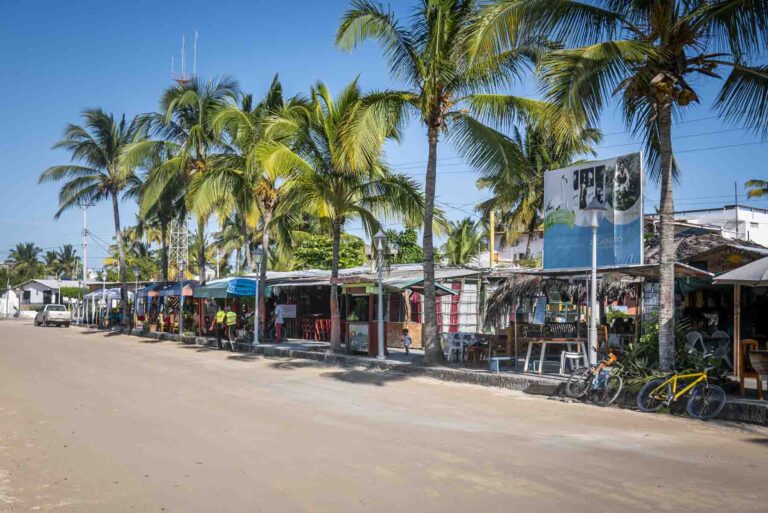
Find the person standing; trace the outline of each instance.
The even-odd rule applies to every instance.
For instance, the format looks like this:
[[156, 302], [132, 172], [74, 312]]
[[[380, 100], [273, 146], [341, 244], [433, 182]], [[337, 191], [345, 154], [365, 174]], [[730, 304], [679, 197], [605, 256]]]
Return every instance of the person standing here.
[[236, 335], [237, 315], [234, 311], [232, 311], [229, 305], [226, 308], [226, 314], [225, 316], [227, 332], [227, 337], [233, 352], [235, 349], [235, 339]]
[[403, 339], [403, 343], [405, 350], [405, 354], [409, 356], [409, 351], [412, 341], [410, 336], [409, 335], [409, 330], [407, 329], [403, 329], [402, 331]]
[[277, 304], [274, 311], [275, 337], [275, 342], [279, 343], [283, 341], [283, 333], [284, 317], [285, 313], [283, 304]]
[[222, 333], [224, 329], [226, 314], [225, 310], [217, 306], [217, 310], [215, 314], [214, 321], [211, 327], [212, 330], [215, 329], [215, 333], [218, 349], [223, 349], [222, 340]]

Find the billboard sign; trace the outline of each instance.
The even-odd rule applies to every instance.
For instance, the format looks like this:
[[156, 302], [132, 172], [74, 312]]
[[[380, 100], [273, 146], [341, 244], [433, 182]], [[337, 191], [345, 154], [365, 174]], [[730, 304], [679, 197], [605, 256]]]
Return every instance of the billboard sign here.
[[591, 266], [591, 240], [590, 213], [583, 210], [595, 197], [608, 209], [601, 215], [597, 235], [597, 266], [612, 266], [638, 264], [643, 264], [643, 177], [641, 153], [634, 153], [610, 159], [585, 163], [544, 173], [544, 246], [543, 265], [544, 269], [586, 268]]

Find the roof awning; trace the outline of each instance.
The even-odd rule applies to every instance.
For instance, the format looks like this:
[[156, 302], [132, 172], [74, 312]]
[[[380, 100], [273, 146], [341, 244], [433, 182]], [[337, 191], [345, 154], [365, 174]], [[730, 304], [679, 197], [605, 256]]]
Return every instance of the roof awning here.
[[[423, 295], [424, 293], [423, 278], [413, 280], [403, 283], [393, 285], [402, 290], [408, 289], [419, 293]], [[458, 295], [459, 291], [451, 288], [441, 283], [435, 282], [436, 296], [453, 295]]]
[[[175, 282], [166, 285], [158, 291], [158, 297], [180, 297], [181, 284], [179, 282]], [[184, 283], [184, 296], [188, 296], [190, 297], [194, 295], [194, 289], [198, 286], [198, 282], [195, 280], [186, 280]]]
[[160, 282], [155, 283], [151, 283], [135, 292], [138, 297], [158, 297], [159, 293], [158, 290], [165, 285]]
[[[608, 274], [612, 273], [621, 274], [632, 277], [645, 278], [657, 278], [659, 274], [659, 264], [639, 264], [637, 265], [613, 266], [605, 266], [597, 268], [598, 274]], [[546, 277], [559, 277], [563, 278], [572, 277], [582, 277], [591, 272], [591, 268], [570, 268], [568, 269], [544, 270], [539, 269], [523, 270], [516, 270], [510, 273]], [[674, 263], [675, 277], [714, 278], [714, 274], [681, 262]], [[502, 277], [498, 275], [494, 277]]]
[[768, 286], [768, 258], [763, 258], [756, 261], [720, 275], [714, 279], [714, 284], [735, 285], [742, 285], [752, 287], [759, 287]]

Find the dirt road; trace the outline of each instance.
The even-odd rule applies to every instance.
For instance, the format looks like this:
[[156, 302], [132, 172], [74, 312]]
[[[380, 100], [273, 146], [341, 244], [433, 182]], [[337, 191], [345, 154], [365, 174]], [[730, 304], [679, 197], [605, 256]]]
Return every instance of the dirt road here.
[[149, 511], [184, 512], [503, 512], [635, 512], [682, 511], [744, 513], [764, 512], [768, 503], [768, 431], [556, 402], [513, 392], [317, 365], [309, 362], [262, 358], [82, 331], [75, 328], [36, 328], [22, 322], [0, 321], [0, 511], [112, 512]]

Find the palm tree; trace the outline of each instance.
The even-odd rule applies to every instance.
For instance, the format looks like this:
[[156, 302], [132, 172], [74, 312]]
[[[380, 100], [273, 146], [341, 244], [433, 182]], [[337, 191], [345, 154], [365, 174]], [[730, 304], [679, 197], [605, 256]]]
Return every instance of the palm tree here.
[[625, 121], [632, 132], [643, 137], [651, 173], [661, 181], [660, 216], [660, 367], [670, 370], [674, 365], [674, 264], [675, 258], [672, 181], [676, 170], [672, 146], [673, 115], [682, 116], [690, 105], [700, 100], [696, 91], [708, 79], [721, 79], [724, 72], [728, 74], [714, 104], [724, 119], [744, 123], [762, 136], [768, 135], [768, 111], [765, 100], [768, 94], [768, 67], [749, 63], [764, 51], [768, 29], [768, 3], [764, 0], [681, 0], [635, 1], [595, 0], [588, 3], [575, 0], [499, 0], [487, 7], [481, 16], [476, 35], [476, 47], [480, 53], [491, 54], [512, 47], [519, 41], [535, 34], [546, 34], [565, 43], [569, 48], [551, 51], [541, 64], [547, 99], [565, 108], [580, 120], [595, 126], [603, 107], [613, 98], [620, 98]]
[[450, 223], [451, 228], [446, 242], [444, 248], [445, 257], [450, 264], [455, 265], [467, 265], [473, 258], [477, 257], [485, 246], [485, 234], [479, 222], [474, 222], [470, 216], [459, 221]]
[[559, 140], [552, 132], [551, 125], [544, 123], [528, 123], [523, 131], [517, 127], [513, 127], [513, 133], [505, 149], [513, 155], [508, 160], [514, 164], [487, 171], [477, 182], [479, 189], [489, 189], [493, 196], [477, 206], [484, 214], [483, 218], [488, 218], [489, 211], [498, 211], [503, 212], [500, 221], [507, 239], [515, 239], [522, 233], [527, 234], [526, 259], [530, 258], [530, 244], [543, 222], [544, 178], [545, 172], [574, 164], [574, 158], [578, 155], [592, 153], [591, 143], [599, 143], [600, 135], [597, 130], [587, 128], [576, 132], [564, 142]]
[[370, 236], [381, 228], [381, 222], [388, 219], [401, 218], [415, 224], [423, 221], [423, 197], [417, 185], [405, 175], [392, 173], [385, 164], [382, 146], [387, 138], [397, 136], [397, 116], [393, 117], [382, 108], [381, 102], [389, 101], [386, 94], [364, 96], [355, 79], [335, 99], [325, 84], [319, 83], [311, 89], [310, 103], [306, 107], [298, 106], [284, 117], [274, 119], [271, 129], [295, 143], [292, 147], [276, 144], [278, 158], [285, 161], [292, 155], [291, 163], [298, 171], [294, 179], [286, 184], [287, 210], [304, 211], [317, 218], [329, 228], [332, 241], [331, 288], [330, 300], [331, 318], [331, 350], [337, 350], [340, 342], [340, 321], [336, 281], [339, 269], [339, 246], [343, 230], [348, 223], [359, 219]]
[[[195, 197], [195, 209], [204, 212], [209, 212], [217, 208], [225, 212], [237, 211], [236, 219], [242, 224], [239, 228], [244, 236], [247, 263], [251, 264], [251, 244], [258, 242], [253, 237], [258, 233], [264, 254], [259, 271], [259, 288], [266, 282], [267, 263], [270, 258], [270, 239], [275, 230], [274, 221], [279, 214], [286, 195], [288, 181], [294, 170], [292, 165], [280, 156], [280, 152], [265, 134], [270, 116], [279, 116], [299, 103], [295, 100], [284, 102], [281, 83], [276, 75], [267, 93], [260, 103], [254, 106], [250, 95], [245, 96], [240, 105], [226, 105], [213, 115], [212, 125], [219, 138], [231, 151], [210, 158], [210, 169], [203, 180], [196, 182], [197, 188], [192, 192]], [[258, 293], [262, 326], [265, 318], [264, 294]]]
[[41, 265], [39, 257], [42, 250], [32, 242], [27, 242], [23, 243], [17, 243], [16, 246], [9, 251], [8, 260], [14, 263], [14, 269], [20, 278], [27, 279], [34, 277], [36, 273], [40, 271]]
[[45, 252], [43, 259], [44, 268], [46, 273], [50, 276], [60, 276], [60, 265], [58, 259], [58, 253], [54, 250], [50, 250]]
[[[462, 155], [478, 168], [498, 163], [501, 134], [483, 124], [470, 114], [470, 110], [495, 104], [489, 111], [498, 108], [499, 98], [487, 99], [476, 93], [512, 82], [527, 64], [534, 60], [540, 49], [537, 41], [485, 59], [470, 60], [467, 44], [471, 39], [472, 22], [477, 14], [476, 0], [423, 0], [407, 27], [403, 27], [392, 14], [370, 0], [352, 0], [351, 9], [345, 13], [336, 36], [336, 45], [349, 50], [370, 38], [378, 41], [388, 59], [392, 76], [406, 82], [410, 90], [399, 93], [401, 102], [417, 115], [427, 130], [428, 158], [426, 169], [423, 245], [424, 255], [424, 330], [426, 363], [436, 363], [444, 359], [437, 332], [434, 272], [433, 218], [437, 167], [437, 149], [440, 136], [446, 135]], [[526, 107], [536, 103], [509, 96], [503, 103], [508, 113], [525, 111]]]
[[116, 241], [118, 250], [119, 276], [121, 287], [122, 323], [128, 323], [128, 309], [127, 290], [125, 286], [126, 260], [120, 220], [119, 204], [121, 196], [136, 180], [133, 166], [123, 160], [122, 155], [128, 145], [139, 142], [145, 134], [136, 118], [128, 122], [124, 116], [119, 120], [99, 109], [84, 110], [83, 117], [86, 122], [82, 125], [69, 124], [66, 128], [63, 139], [55, 144], [53, 148], [62, 148], [70, 151], [74, 163], [51, 167], [44, 171], [39, 178], [39, 183], [55, 181], [66, 181], [59, 194], [59, 208], [53, 217], [58, 219], [63, 212], [78, 205], [95, 203], [105, 200], [111, 200]]
[[[239, 87], [236, 81], [226, 77], [203, 82], [197, 79], [167, 89], [162, 96], [160, 113], [148, 114], [143, 117], [144, 122], [159, 140], [136, 145], [129, 149], [128, 155], [130, 162], [142, 162], [161, 151], [166, 159], [158, 166], [152, 168], [147, 177], [142, 197], [141, 210], [142, 215], [147, 215], [170, 189], [184, 191], [185, 207], [179, 214], [180, 219], [184, 219], [195, 203], [194, 195], [188, 192], [196, 187], [193, 182], [203, 180], [205, 173], [210, 170], [209, 158], [219, 147], [220, 141], [212, 123], [214, 114], [236, 99], [239, 93]], [[199, 268], [200, 280], [204, 282], [207, 262], [205, 248], [205, 228], [211, 212], [203, 212], [199, 208], [195, 210], [197, 225], [197, 238], [204, 243], [199, 245], [195, 259]]]
[[756, 179], [748, 180], [745, 185], [748, 190], [747, 196], [751, 198], [760, 198], [768, 196], [768, 181], [764, 180]]
[[57, 260], [60, 272], [64, 273], [69, 276], [75, 276], [77, 268], [79, 264], [79, 259], [76, 254], [77, 253], [72, 244], [64, 244], [57, 252]]

